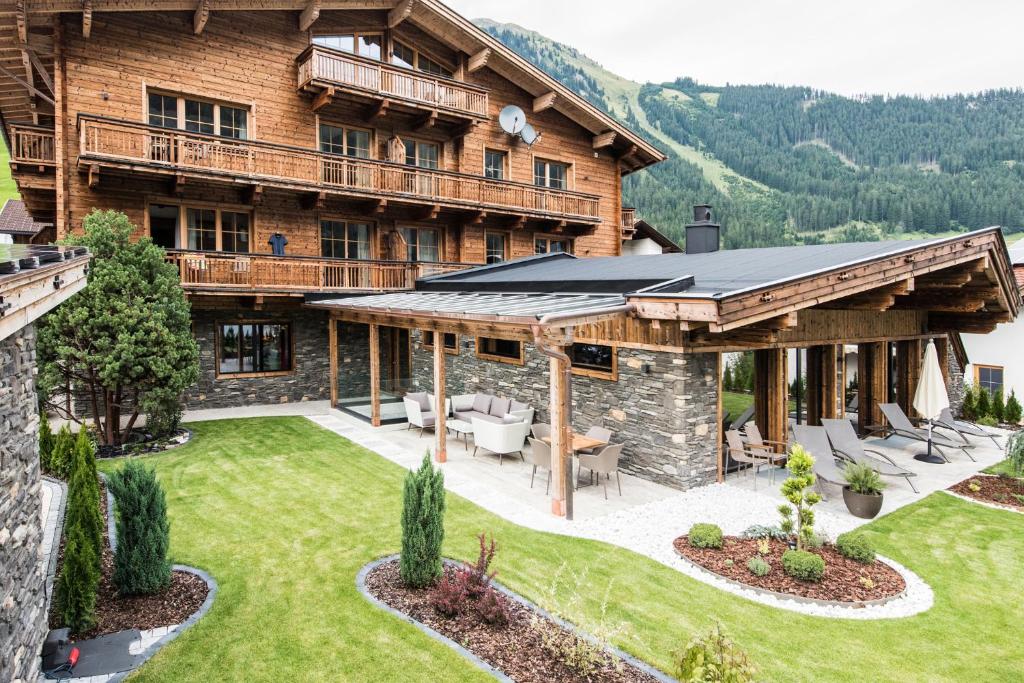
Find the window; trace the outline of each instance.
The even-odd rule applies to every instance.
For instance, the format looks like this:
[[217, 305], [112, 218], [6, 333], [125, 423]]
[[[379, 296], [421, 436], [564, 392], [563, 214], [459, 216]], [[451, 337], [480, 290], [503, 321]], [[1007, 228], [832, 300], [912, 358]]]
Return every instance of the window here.
[[168, 128], [178, 128], [191, 132], [209, 135], [217, 135], [237, 139], [248, 139], [248, 109], [189, 97], [149, 92], [148, 97], [148, 121], [150, 125]]
[[292, 362], [290, 325], [269, 323], [231, 323], [218, 325], [217, 364], [219, 375], [232, 375], [244, 373], [264, 373], [287, 372], [292, 370]]
[[1003, 367], [998, 366], [979, 365], [975, 364], [975, 382], [976, 386], [984, 388], [992, 395], [1003, 389]]
[[535, 254], [542, 254], [567, 252], [571, 253], [571, 244], [569, 240], [565, 238], [556, 238], [541, 236], [535, 237]]
[[534, 180], [536, 186], [547, 187], [555, 189], [567, 189], [568, 169], [567, 164], [539, 159], [536, 159], [534, 163]]
[[186, 232], [188, 249], [193, 250], [213, 251], [217, 249], [216, 242], [217, 238], [216, 209], [186, 208]]
[[480, 337], [476, 339], [476, 355], [483, 358], [497, 360], [503, 362], [512, 362], [518, 364], [523, 364], [522, 344], [518, 341]]
[[321, 123], [319, 128], [320, 148], [322, 152], [361, 158], [370, 158], [370, 131], [342, 127]]
[[587, 344], [573, 344], [569, 354], [571, 358], [573, 372], [577, 374], [608, 379], [617, 379], [617, 355], [614, 347], [601, 345]]
[[430, 169], [435, 169], [439, 168], [439, 147], [437, 143], [421, 142], [406, 139], [404, 142], [406, 159], [405, 164]]
[[418, 70], [433, 75], [449, 78], [453, 78], [453, 72], [438, 62], [426, 56], [417, 50], [395, 40], [392, 55], [392, 63], [398, 66]]
[[[454, 333], [443, 333], [443, 339], [444, 349], [447, 353], [458, 354], [459, 349], [458, 344], [458, 335]], [[422, 331], [422, 346], [426, 349], [433, 349], [435, 333], [432, 331]]]
[[507, 251], [507, 239], [505, 233], [485, 232], [485, 263], [490, 264], [503, 262], [508, 258]]
[[358, 55], [380, 61], [382, 54], [383, 36], [379, 33], [366, 33], [357, 32], [352, 33], [314, 36], [312, 40], [314, 44]]
[[485, 149], [484, 172], [486, 178], [501, 180], [505, 179], [508, 153], [500, 150]]
[[250, 237], [250, 215], [246, 213], [223, 211], [221, 217], [222, 251], [227, 252], [246, 253], [250, 251], [249, 245]]
[[320, 220], [321, 234], [321, 254], [326, 257], [356, 259], [370, 259], [370, 237], [371, 227], [369, 223], [338, 220]]
[[401, 231], [407, 245], [407, 260], [412, 261], [440, 262], [440, 254], [439, 231], [434, 229], [403, 227]]

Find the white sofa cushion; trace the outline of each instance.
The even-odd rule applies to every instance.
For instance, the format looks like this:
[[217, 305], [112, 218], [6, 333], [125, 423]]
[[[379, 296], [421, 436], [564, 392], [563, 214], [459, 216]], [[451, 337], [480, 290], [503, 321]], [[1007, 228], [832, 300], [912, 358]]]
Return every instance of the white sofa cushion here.
[[488, 414], [492, 399], [489, 395], [477, 393], [474, 397], [472, 408], [473, 412], [478, 412], [484, 414]]
[[502, 417], [509, 412], [510, 400], [505, 398], [493, 397], [491, 400], [490, 407], [487, 413], [496, 417]]

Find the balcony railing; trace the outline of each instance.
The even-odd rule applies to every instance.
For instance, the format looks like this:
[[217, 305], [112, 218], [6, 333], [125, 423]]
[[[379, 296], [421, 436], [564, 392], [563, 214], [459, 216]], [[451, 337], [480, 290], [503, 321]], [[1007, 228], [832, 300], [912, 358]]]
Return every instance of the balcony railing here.
[[448, 111], [457, 115], [480, 119], [488, 117], [488, 91], [480, 87], [446, 78], [430, 76], [421, 72], [389, 64], [320, 46], [311, 46], [298, 57], [298, 87], [303, 88], [315, 82], [368, 92], [375, 97], [401, 100], [423, 107]]
[[625, 238], [631, 237], [635, 231], [636, 217], [636, 208], [624, 207], [621, 210], [621, 215], [620, 224], [622, 235]]
[[10, 128], [11, 142], [11, 161], [17, 164], [40, 165], [55, 166], [55, 153], [54, 132], [52, 128], [46, 128], [16, 124], [12, 124]]
[[210, 290], [235, 290], [273, 292], [308, 292], [405, 290], [412, 289], [417, 278], [470, 268], [476, 264], [380, 261], [297, 256], [274, 256], [268, 254], [213, 252], [173, 250], [167, 252], [167, 259], [177, 266], [183, 288], [187, 289]]
[[314, 150], [262, 142], [238, 140], [148, 126], [144, 124], [83, 115], [80, 119], [81, 157], [87, 160], [106, 160], [166, 168], [180, 173], [205, 173], [235, 177], [307, 191], [332, 190], [350, 194], [398, 200], [408, 198], [417, 202], [464, 209], [499, 212], [592, 224], [600, 222], [599, 196], [512, 182], [487, 179], [479, 176], [426, 169], [401, 164], [327, 154]]

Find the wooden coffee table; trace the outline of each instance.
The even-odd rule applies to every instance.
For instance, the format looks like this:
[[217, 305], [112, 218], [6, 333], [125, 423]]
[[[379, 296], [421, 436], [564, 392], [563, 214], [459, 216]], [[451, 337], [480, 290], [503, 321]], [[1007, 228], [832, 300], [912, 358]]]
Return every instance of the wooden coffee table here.
[[474, 433], [472, 423], [458, 419], [448, 419], [445, 424], [446, 428], [454, 434], [457, 439], [461, 435], [466, 450], [468, 451], [468, 436]]

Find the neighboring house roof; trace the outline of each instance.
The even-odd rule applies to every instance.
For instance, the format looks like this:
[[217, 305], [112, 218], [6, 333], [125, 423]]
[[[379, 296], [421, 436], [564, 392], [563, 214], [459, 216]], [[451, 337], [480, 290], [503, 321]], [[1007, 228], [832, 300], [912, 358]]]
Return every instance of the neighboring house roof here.
[[645, 221], [641, 219], [634, 223], [634, 231], [631, 240], [650, 239], [663, 248], [663, 253], [682, 253], [683, 249], [676, 243]]
[[42, 230], [48, 228], [52, 224], [35, 222], [27, 212], [24, 203], [17, 199], [8, 199], [0, 211], [0, 233], [15, 235], [33, 236]]

